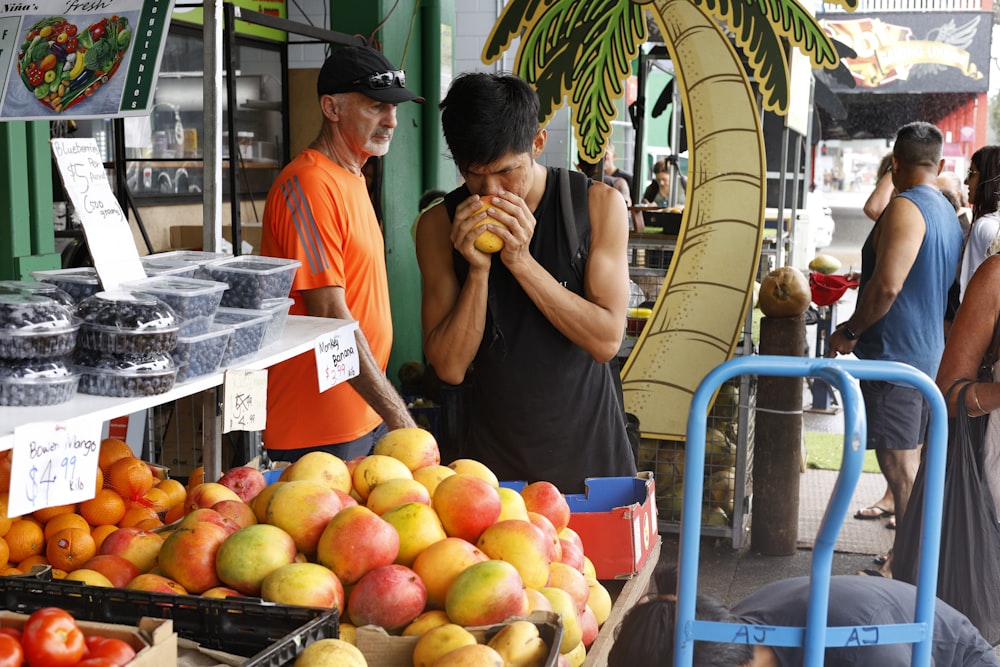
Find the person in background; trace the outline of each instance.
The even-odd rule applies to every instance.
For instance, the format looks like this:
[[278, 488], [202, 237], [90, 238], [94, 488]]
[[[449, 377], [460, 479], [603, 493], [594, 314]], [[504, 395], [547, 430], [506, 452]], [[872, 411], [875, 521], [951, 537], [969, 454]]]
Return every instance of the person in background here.
[[[861, 626], [866, 633], [865, 640], [850, 646], [827, 648], [823, 657], [825, 667], [893, 667], [911, 664], [912, 647], [908, 644], [874, 644], [866, 640], [877, 637], [874, 626], [913, 623], [917, 589], [910, 584], [885, 578], [872, 579], [850, 575], [836, 575], [830, 579], [828, 627]], [[629, 610], [619, 626], [608, 656], [608, 667], [632, 667], [674, 664], [674, 639], [677, 613], [676, 586], [676, 569], [658, 567], [654, 574], [659, 592]], [[809, 578], [799, 577], [774, 582], [764, 586], [729, 608], [709, 595], [697, 595], [695, 617], [700, 620], [768, 627], [803, 627], [808, 612]], [[931, 662], [937, 667], [996, 667], [1000, 662], [989, 644], [965, 616], [942, 601], [936, 600]], [[745, 643], [722, 643], [698, 641], [694, 643], [692, 664], [697, 667], [801, 667], [804, 663], [803, 647], [784, 647]]]
[[989, 145], [980, 148], [973, 153], [965, 183], [968, 187], [973, 220], [964, 249], [959, 273], [960, 301], [964, 299], [965, 290], [973, 274], [986, 258], [1000, 252], [1000, 179], [1000, 145]]
[[291, 289], [292, 314], [353, 320], [360, 324], [355, 336], [361, 375], [319, 393], [315, 355], [310, 351], [272, 367], [268, 374], [268, 421], [262, 438], [269, 457], [274, 460], [295, 461], [303, 454], [320, 448], [345, 460], [369, 453], [377, 440], [388, 430], [416, 426], [404, 402], [385, 374], [393, 339], [383, 237], [362, 170], [369, 158], [386, 155], [397, 123], [396, 106], [407, 101], [425, 101], [405, 87], [405, 76], [382, 53], [368, 46], [339, 48], [326, 60], [318, 75], [317, 92], [323, 119], [318, 137], [282, 170], [269, 192], [263, 216], [262, 255], [302, 260]]
[[[606, 168], [602, 171], [601, 167], [607, 164], [607, 154], [602, 162], [594, 163], [588, 163], [578, 151], [577, 169], [595, 181], [600, 181], [616, 189], [622, 196], [630, 207], [631, 205], [630, 187], [624, 177], [616, 176], [609, 174]], [[645, 227], [641, 211], [633, 210], [630, 215], [631, 225], [630, 230], [641, 233]], [[610, 144], [608, 150], [613, 153], [613, 149]]]
[[[565, 493], [580, 493], [588, 476], [633, 476], [637, 468], [629, 440], [616, 358], [622, 342], [629, 289], [627, 260], [628, 214], [624, 199], [604, 183], [589, 181], [587, 190], [589, 229], [580, 229], [576, 253], [568, 248], [566, 217], [574, 212], [562, 210], [560, 183], [564, 170], [544, 166], [537, 161], [546, 146], [547, 132], [538, 126], [539, 100], [535, 89], [517, 76], [476, 72], [456, 76], [441, 106], [443, 135], [465, 183], [425, 214], [418, 228], [417, 254], [423, 282], [424, 356], [444, 382], [461, 385], [470, 369], [470, 425], [462, 455], [486, 463], [501, 480], [550, 481]], [[474, 246], [482, 222], [503, 241], [503, 248], [491, 255]], [[492, 196], [489, 213], [482, 209], [486, 195]]]
[[[897, 195], [891, 199], [862, 246], [862, 268], [856, 307], [851, 317], [837, 327], [829, 337], [829, 356], [854, 353], [858, 358], [905, 362], [934, 378], [944, 346], [942, 315], [946, 309], [948, 289], [954, 280], [963, 238], [952, 206], [937, 188], [937, 177], [941, 170], [942, 132], [929, 123], [915, 122], [899, 128], [893, 148], [892, 178]], [[869, 379], [860, 383], [868, 418], [868, 449], [874, 449], [894, 502], [894, 507], [878, 506], [882, 512], [894, 512], [898, 521], [904, 514], [920, 459], [919, 447], [923, 442], [930, 410], [926, 400], [917, 388]], [[891, 571], [891, 554], [882, 567], [885, 572]]]
[[971, 229], [971, 225], [974, 218], [965, 186], [961, 177], [955, 171], [945, 171], [938, 176], [938, 188], [951, 199], [951, 195], [954, 195], [953, 205], [956, 209], [958, 219], [963, 232], [963, 237], [967, 237]]
[[[615, 178], [619, 178], [624, 179], [630, 193], [634, 190], [633, 175], [617, 167], [615, 163], [616, 159], [615, 145], [609, 141], [603, 163], [603, 167], [605, 175]], [[630, 205], [635, 203], [628, 199]]]
[[883, 157], [876, 172], [876, 185], [866, 201], [863, 208], [865, 215], [873, 221], [877, 221], [895, 193], [892, 176], [892, 153], [890, 152]]
[[[642, 204], [656, 204], [662, 206], [670, 206], [671, 184], [671, 158], [661, 158], [653, 164], [653, 180], [645, 189], [642, 199]], [[681, 190], [678, 194], [677, 203], [682, 203], [684, 199], [684, 191], [687, 181], [683, 175], [679, 175], [678, 182]]]

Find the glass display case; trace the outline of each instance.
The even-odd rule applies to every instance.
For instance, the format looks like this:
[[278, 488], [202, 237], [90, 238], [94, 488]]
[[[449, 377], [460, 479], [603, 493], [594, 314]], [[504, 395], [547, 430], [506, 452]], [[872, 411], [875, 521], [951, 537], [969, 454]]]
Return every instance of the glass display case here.
[[[202, 27], [173, 21], [165, 46], [150, 116], [124, 118], [125, 171], [129, 191], [138, 203], [165, 204], [200, 200], [203, 187], [203, 146], [205, 114], [203, 107], [203, 40]], [[240, 199], [264, 198], [272, 182], [287, 159], [287, 131], [283, 77], [287, 67], [286, 44], [238, 35], [233, 70], [236, 76], [235, 113], [238, 148], [235, 162], [239, 169], [238, 184]], [[79, 120], [76, 136], [93, 136], [104, 152], [109, 168], [113, 168], [114, 120]], [[224, 94], [222, 152], [224, 173], [235, 163], [229, 153], [228, 100]], [[229, 198], [229, 175], [223, 173], [223, 196]]]

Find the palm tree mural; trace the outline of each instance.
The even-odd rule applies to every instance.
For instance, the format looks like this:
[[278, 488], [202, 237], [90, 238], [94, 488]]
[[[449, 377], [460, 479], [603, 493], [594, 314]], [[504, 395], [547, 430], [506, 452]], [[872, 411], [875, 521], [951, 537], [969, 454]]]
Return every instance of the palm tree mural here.
[[[546, 122], [566, 98], [572, 107], [572, 121], [580, 153], [596, 162], [604, 152], [616, 112], [613, 100], [624, 93], [623, 84], [646, 36], [645, 11], [650, 10], [658, 25], [675, 70], [687, 124], [689, 156], [687, 203], [674, 257], [648, 322], [622, 372], [627, 410], [639, 416], [644, 437], [684, 440], [691, 396], [708, 372], [731, 357], [739, 339], [757, 270], [764, 227], [765, 185], [765, 156], [758, 106], [783, 115], [789, 107], [789, 74], [783, 39], [809, 57], [813, 67], [832, 70], [840, 67], [839, 50], [797, 0], [509, 0], [483, 48], [483, 62], [492, 63], [520, 36], [513, 71], [537, 88], [542, 102], [540, 121]], [[857, 0], [841, 0], [840, 5], [853, 11]], [[748, 60], [745, 66], [732, 42]]]

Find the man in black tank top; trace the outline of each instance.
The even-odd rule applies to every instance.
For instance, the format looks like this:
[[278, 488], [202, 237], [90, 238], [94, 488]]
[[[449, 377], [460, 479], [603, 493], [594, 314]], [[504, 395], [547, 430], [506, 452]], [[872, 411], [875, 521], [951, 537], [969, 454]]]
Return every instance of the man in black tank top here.
[[[456, 77], [441, 107], [444, 136], [465, 183], [421, 217], [415, 244], [423, 282], [422, 307], [425, 355], [443, 382], [461, 385], [470, 373], [469, 431], [456, 455], [483, 461], [503, 480], [551, 481], [566, 493], [583, 491], [586, 477], [635, 475], [636, 467], [629, 443], [614, 359], [621, 343], [629, 286], [626, 252], [629, 225], [626, 204], [617, 190], [596, 182], [587, 191], [590, 226], [580, 237], [580, 250], [570, 253], [559, 184], [560, 171], [535, 162], [545, 148], [546, 131], [540, 128], [538, 95], [526, 82], [512, 75], [469, 73]], [[475, 246], [484, 229], [495, 235], [503, 248], [492, 253]], [[488, 195], [490, 210], [482, 210]]]

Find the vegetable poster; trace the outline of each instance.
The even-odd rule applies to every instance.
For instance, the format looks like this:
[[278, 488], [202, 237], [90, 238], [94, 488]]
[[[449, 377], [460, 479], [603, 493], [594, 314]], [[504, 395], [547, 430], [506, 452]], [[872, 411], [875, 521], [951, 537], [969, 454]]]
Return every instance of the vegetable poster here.
[[78, 119], [148, 114], [174, 0], [31, 0], [24, 2], [0, 2], [0, 120], [57, 120], [62, 117]]

